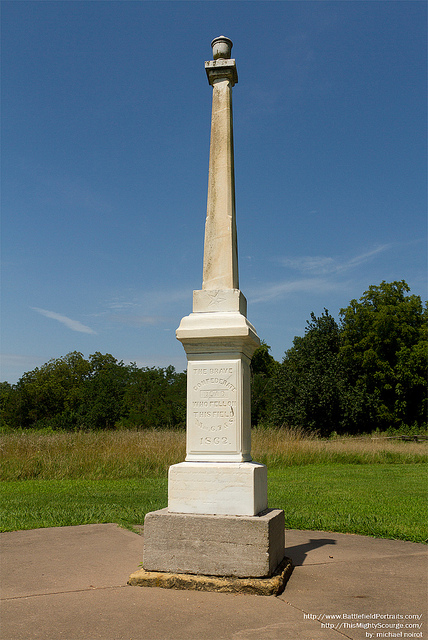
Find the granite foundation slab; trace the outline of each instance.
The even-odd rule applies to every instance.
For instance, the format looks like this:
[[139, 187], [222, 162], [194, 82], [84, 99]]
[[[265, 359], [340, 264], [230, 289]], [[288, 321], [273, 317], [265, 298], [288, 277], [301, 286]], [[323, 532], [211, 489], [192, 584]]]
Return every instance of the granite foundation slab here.
[[246, 578], [205, 576], [190, 574], [180, 574], [156, 572], [149, 572], [141, 569], [130, 575], [128, 582], [129, 586], [154, 587], [169, 589], [218, 592], [223, 593], [238, 593], [248, 595], [276, 596], [282, 593], [293, 570], [293, 563], [289, 558], [285, 557], [271, 577], [263, 578]]
[[162, 572], [166, 573], [247, 578], [271, 577], [285, 557], [285, 527], [284, 512], [280, 510], [268, 510], [256, 516], [229, 516], [171, 513], [167, 508], [147, 514], [144, 523], [144, 543], [143, 568], [149, 572]]

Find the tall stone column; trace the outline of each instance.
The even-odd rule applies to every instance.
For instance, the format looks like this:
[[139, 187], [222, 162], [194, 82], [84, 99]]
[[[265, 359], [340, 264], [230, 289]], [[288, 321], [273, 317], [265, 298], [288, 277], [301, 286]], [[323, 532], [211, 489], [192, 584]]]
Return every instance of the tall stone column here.
[[[238, 81], [235, 60], [231, 58], [232, 41], [222, 36], [212, 41], [213, 59], [204, 64], [213, 92], [208, 193], [202, 288], [193, 292], [193, 312], [182, 319], [176, 334], [185, 349], [188, 361], [187, 380], [187, 437], [185, 461], [170, 467], [168, 485], [168, 509], [148, 514], [145, 521], [145, 547], [143, 565], [145, 570], [170, 571], [215, 575], [270, 576], [284, 557], [284, 515], [282, 511], [267, 511], [267, 468], [251, 459], [251, 411], [250, 366], [251, 358], [260, 341], [255, 330], [246, 317], [247, 301], [239, 289], [235, 197], [232, 106], [232, 88]], [[238, 556], [231, 557], [231, 549], [237, 549]], [[203, 548], [203, 558], [196, 551]]]
[[[212, 43], [216, 50], [214, 54], [215, 60], [206, 62], [205, 66], [209, 82], [213, 89], [209, 171], [207, 213], [205, 232], [203, 279], [202, 289], [211, 290], [239, 289], [237, 243], [235, 204], [233, 130], [232, 103], [232, 88], [238, 80], [235, 60], [229, 59], [232, 43], [226, 38], [218, 39]], [[224, 51], [218, 51], [222, 43]], [[225, 60], [222, 54], [228, 56]]]

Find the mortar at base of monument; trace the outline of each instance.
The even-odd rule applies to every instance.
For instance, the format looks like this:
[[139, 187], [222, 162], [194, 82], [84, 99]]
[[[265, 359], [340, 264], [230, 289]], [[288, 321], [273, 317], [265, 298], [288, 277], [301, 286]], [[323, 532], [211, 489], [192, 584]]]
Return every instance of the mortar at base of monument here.
[[227, 576], [204, 576], [193, 574], [182, 574], [162, 572], [151, 572], [141, 569], [130, 575], [128, 584], [132, 586], [153, 587], [182, 590], [213, 591], [223, 593], [239, 593], [247, 595], [277, 596], [282, 593], [293, 570], [292, 562], [289, 558], [285, 557], [272, 576], [264, 578], [242, 578]]

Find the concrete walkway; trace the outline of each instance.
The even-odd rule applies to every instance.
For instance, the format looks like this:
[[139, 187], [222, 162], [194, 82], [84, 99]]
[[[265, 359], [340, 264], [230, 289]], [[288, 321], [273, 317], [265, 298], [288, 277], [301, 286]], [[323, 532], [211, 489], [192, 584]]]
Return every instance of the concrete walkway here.
[[295, 568], [283, 594], [278, 597], [251, 596], [169, 590], [126, 586], [128, 576], [137, 569], [142, 559], [143, 537], [112, 524], [106, 524], [1, 533], [2, 553], [1, 577], [2, 593], [1, 640], [329, 640], [379, 638], [428, 638], [427, 615], [427, 546], [420, 544], [333, 533], [287, 530], [286, 535], [287, 555], [293, 559]]

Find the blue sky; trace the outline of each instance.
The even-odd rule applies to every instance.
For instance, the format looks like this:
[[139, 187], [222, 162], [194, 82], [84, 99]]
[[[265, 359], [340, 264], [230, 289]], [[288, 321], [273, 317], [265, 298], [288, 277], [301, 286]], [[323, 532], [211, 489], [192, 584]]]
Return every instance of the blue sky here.
[[296, 335], [303, 335], [311, 311], [320, 316], [325, 306], [333, 316], [374, 283], [405, 279], [413, 292], [426, 300], [426, 3], [410, 1], [298, 1], [246, 2], [6, 1], [2, 3], [2, 379], [14, 383], [25, 372], [76, 349], [86, 356], [98, 351], [141, 366], [174, 366], [180, 371], [186, 368], [184, 349], [174, 336], [181, 318], [191, 312], [193, 289], [201, 288], [212, 90], [206, 79], [203, 61], [211, 59], [210, 40], [223, 33], [233, 40], [239, 80], [233, 92], [236, 190], [240, 287], [248, 301], [248, 317], [279, 360]]

